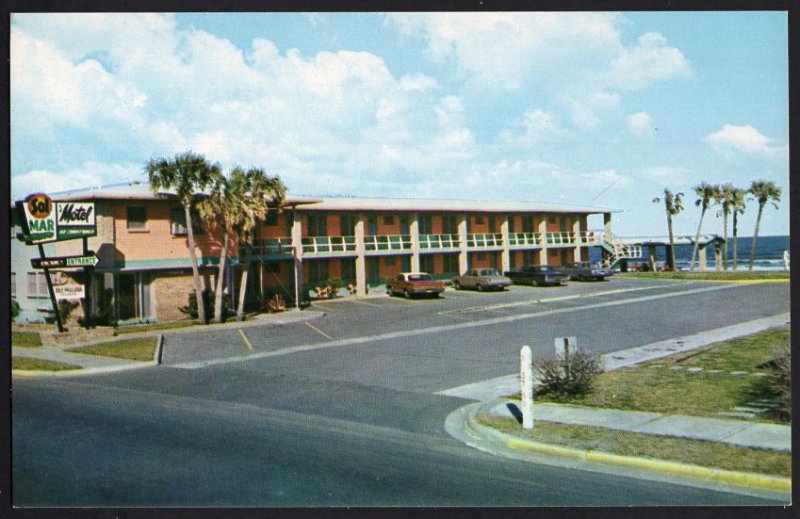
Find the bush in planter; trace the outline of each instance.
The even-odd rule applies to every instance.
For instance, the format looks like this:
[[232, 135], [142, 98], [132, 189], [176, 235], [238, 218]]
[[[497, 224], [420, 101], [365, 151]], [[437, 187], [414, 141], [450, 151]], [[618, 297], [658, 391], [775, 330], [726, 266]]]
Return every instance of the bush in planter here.
[[562, 357], [552, 357], [536, 362], [535, 366], [540, 375], [540, 385], [538, 392], [551, 395], [558, 399], [564, 399], [572, 397], [588, 395], [593, 389], [597, 375], [603, 372], [602, 362], [599, 355], [580, 351], [575, 352], [568, 352]]
[[11, 302], [11, 315], [12, 323], [18, 317], [21, 311], [19, 303], [14, 299], [12, 299]]
[[[193, 319], [199, 319], [196, 293], [193, 291], [188, 293], [188, 302], [187, 306], [179, 307], [179, 311], [187, 315]], [[215, 291], [206, 289], [202, 293], [204, 305], [205, 313], [208, 319], [213, 318], [214, 314]], [[228, 295], [223, 295], [223, 306], [222, 310], [223, 320], [227, 316], [229, 308], [230, 308]]]

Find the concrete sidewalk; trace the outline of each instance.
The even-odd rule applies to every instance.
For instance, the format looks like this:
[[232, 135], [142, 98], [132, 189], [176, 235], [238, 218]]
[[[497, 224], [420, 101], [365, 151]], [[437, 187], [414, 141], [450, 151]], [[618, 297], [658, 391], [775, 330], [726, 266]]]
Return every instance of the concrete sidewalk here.
[[[665, 415], [657, 413], [581, 407], [577, 406], [542, 403], [533, 405], [534, 425], [537, 420], [564, 424], [606, 428], [615, 430], [661, 436], [676, 437], [724, 443], [743, 447], [787, 451], [791, 451], [791, 427], [787, 425], [768, 424], [749, 421], [673, 415]], [[519, 414], [518, 402], [507, 400], [500, 400], [483, 404], [477, 413], [506, 418], [515, 418]]]

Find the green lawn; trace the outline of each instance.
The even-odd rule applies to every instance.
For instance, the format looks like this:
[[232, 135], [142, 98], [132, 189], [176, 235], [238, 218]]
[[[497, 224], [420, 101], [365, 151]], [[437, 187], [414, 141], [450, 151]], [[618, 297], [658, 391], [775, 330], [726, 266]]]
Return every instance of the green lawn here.
[[539, 420], [532, 431], [523, 429], [515, 419], [480, 416], [477, 420], [482, 424], [509, 434], [539, 442], [584, 450], [591, 450], [631, 456], [673, 461], [721, 469], [757, 473], [791, 478], [791, 453], [745, 448], [719, 443], [696, 440], [655, 436], [594, 427], [563, 425]]
[[191, 319], [171, 322], [146, 324], [142, 324], [122, 326], [115, 329], [115, 334], [120, 335], [150, 332], [162, 330], [176, 329], [190, 327], [197, 323]]
[[40, 347], [42, 346], [41, 338], [38, 332], [24, 332], [12, 331], [11, 339], [13, 347], [21, 347], [25, 348]]
[[65, 351], [85, 354], [139, 361], [153, 361], [157, 338], [153, 337], [146, 338], [140, 338], [116, 341], [113, 341], [87, 346], [69, 349]]
[[52, 371], [59, 371], [80, 369], [82, 367], [59, 362], [21, 357], [12, 357], [12, 370]]
[[717, 271], [695, 272], [680, 271], [668, 272], [636, 272], [618, 273], [617, 276], [624, 277], [658, 279], [672, 279], [690, 281], [734, 281], [757, 280], [790, 280], [790, 273], [781, 271], [744, 271]]
[[[777, 348], [790, 345], [791, 335], [790, 328], [786, 326], [649, 362], [632, 367], [606, 372], [598, 376], [594, 392], [587, 396], [572, 398], [567, 403], [584, 406], [700, 416], [718, 417], [720, 412], [727, 412], [738, 406], [744, 406], [764, 397], [760, 390], [764, 382], [753, 373], [769, 374], [770, 370], [763, 364], [774, 358]], [[556, 401], [553, 397], [543, 394], [535, 396], [538, 401]], [[689, 373], [689, 368], [704, 368], [701, 373]], [[763, 416], [764, 421], [776, 421], [768, 416]], [[731, 375], [735, 372], [746, 372], [745, 374]]]

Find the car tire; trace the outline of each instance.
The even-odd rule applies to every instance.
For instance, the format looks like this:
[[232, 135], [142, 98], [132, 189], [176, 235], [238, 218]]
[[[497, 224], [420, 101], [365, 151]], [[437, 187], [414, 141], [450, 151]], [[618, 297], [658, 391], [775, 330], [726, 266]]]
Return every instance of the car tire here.
[[391, 297], [392, 296], [394, 295], [393, 291], [389, 288], [386, 289], [386, 294]]
[[477, 286], [477, 290], [480, 292], [484, 292], [485, 290], [485, 286], [481, 284], [478, 284]]
[[407, 290], [405, 290], [404, 293], [404, 297], [407, 299], [411, 299], [411, 293]]
[[459, 282], [454, 282], [453, 285], [454, 289], [457, 290], [461, 290], [461, 286]]

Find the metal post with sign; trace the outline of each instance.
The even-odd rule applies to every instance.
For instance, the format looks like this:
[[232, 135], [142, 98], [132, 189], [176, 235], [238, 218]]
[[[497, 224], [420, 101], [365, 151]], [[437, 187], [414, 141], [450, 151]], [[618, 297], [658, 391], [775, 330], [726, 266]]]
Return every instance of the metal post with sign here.
[[[50, 268], [83, 267], [86, 283], [89, 284], [90, 271], [99, 260], [94, 253], [88, 250], [88, 237], [96, 236], [97, 231], [94, 202], [53, 202], [49, 196], [43, 193], [30, 194], [23, 202], [17, 202], [16, 207], [23, 232], [17, 237], [28, 245], [38, 245], [40, 258], [31, 258], [33, 268], [43, 268], [59, 333], [64, 331], [50, 274]], [[47, 258], [44, 252], [43, 244], [53, 242], [69, 240], [83, 237], [83, 256], [71, 256]], [[87, 309], [83, 314], [88, 327], [90, 317], [90, 302], [84, 293], [83, 299]]]

